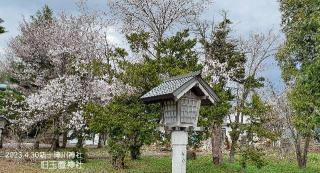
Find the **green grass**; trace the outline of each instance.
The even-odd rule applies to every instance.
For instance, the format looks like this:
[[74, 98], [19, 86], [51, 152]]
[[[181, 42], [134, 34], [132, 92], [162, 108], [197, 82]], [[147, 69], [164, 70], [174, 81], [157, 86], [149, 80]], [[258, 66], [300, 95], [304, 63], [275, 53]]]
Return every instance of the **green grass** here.
[[[246, 171], [248, 173], [320, 173], [320, 155], [318, 154], [310, 154], [309, 161], [307, 168], [308, 169], [302, 170], [300, 170], [296, 165], [296, 161], [294, 160], [280, 160], [273, 157], [269, 157], [267, 162], [268, 162], [267, 166], [264, 167], [260, 169], [257, 168], [253, 165], [249, 164], [249, 165]], [[237, 162], [233, 163], [225, 162], [222, 166], [218, 167], [212, 165], [211, 160], [209, 156], [203, 156], [203, 157], [196, 159], [198, 160], [190, 161], [188, 163], [188, 172], [192, 172], [197, 173], [197, 172], [216, 173], [232, 173], [241, 172], [241, 167], [239, 163]]]
[[[114, 170], [108, 160], [90, 160], [86, 163], [82, 165], [82, 169], [78, 170], [50, 171], [51, 172], [63, 172], [67, 173], [80, 172], [105, 172], [109, 173], [114, 172], [135, 173], [139, 173], [146, 172], [153, 173], [157, 172], [158, 173], [163, 172], [161, 173], [171, 172], [171, 158], [167, 156], [160, 157], [154, 156], [146, 156], [136, 161], [132, 161], [129, 159], [126, 160], [126, 164], [127, 168], [122, 170]], [[247, 173], [320, 173], [320, 154], [310, 154], [308, 162], [307, 169], [301, 170], [296, 166], [296, 162], [294, 159], [286, 160], [281, 160], [274, 156], [269, 156], [267, 160], [269, 164], [261, 169], [257, 169], [254, 165], [249, 164], [247, 169]], [[241, 168], [238, 162], [232, 163], [226, 162], [221, 166], [213, 166], [211, 160], [210, 156], [200, 156], [195, 160], [191, 160], [187, 162], [187, 173], [234, 173], [241, 172]]]

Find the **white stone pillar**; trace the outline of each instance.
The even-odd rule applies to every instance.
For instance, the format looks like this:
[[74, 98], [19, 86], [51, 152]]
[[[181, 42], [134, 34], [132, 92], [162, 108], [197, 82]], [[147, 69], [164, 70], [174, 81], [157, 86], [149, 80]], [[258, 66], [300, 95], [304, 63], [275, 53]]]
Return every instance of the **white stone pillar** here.
[[185, 131], [172, 131], [171, 135], [172, 153], [172, 173], [186, 173], [186, 169], [187, 153], [186, 146], [187, 148], [188, 138], [188, 133]]

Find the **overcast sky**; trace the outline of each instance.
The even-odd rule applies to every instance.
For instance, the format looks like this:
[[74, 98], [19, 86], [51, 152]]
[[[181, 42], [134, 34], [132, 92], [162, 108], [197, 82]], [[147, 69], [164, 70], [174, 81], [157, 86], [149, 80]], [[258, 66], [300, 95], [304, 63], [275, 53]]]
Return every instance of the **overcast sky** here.
[[[213, 18], [218, 19], [222, 10], [227, 11], [229, 17], [233, 22], [233, 35], [245, 37], [254, 32], [260, 32], [264, 33], [273, 28], [276, 32], [280, 32], [280, 24], [281, 18], [278, 0], [215, 0], [213, 5], [206, 10], [204, 17], [211, 19]], [[27, 19], [31, 15], [35, 14], [36, 11], [40, 9], [46, 4], [56, 13], [62, 10], [73, 14], [77, 13], [77, 7], [75, 4], [78, 0], [0, 0], [0, 17], [6, 22], [2, 23], [8, 32], [0, 35], [0, 54], [7, 46], [7, 44], [10, 39], [18, 34], [18, 26], [24, 15]], [[283, 86], [281, 80], [279, 68], [276, 65], [276, 61], [270, 61], [270, 68], [263, 73], [275, 85], [278, 90], [281, 90]], [[90, 8], [102, 10], [107, 8], [106, 0], [89, 0], [88, 5]], [[119, 34], [114, 33], [114, 40]]]

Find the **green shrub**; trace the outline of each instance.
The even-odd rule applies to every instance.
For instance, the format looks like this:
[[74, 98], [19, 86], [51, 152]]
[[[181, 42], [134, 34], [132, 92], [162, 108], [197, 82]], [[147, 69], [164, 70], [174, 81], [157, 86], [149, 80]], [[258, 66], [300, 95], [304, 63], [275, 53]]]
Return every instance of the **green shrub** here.
[[249, 145], [246, 145], [248, 146], [242, 148], [241, 155], [240, 163], [242, 168], [242, 169], [246, 169], [248, 164], [248, 162], [250, 162], [254, 165], [259, 169], [263, 168], [262, 167], [267, 165], [267, 163], [265, 161], [264, 154], [261, 150]]
[[75, 156], [73, 160], [76, 162], [85, 163], [86, 163], [88, 158], [87, 157], [87, 150], [85, 148], [81, 147], [82, 148], [76, 148], [72, 151], [75, 153]]

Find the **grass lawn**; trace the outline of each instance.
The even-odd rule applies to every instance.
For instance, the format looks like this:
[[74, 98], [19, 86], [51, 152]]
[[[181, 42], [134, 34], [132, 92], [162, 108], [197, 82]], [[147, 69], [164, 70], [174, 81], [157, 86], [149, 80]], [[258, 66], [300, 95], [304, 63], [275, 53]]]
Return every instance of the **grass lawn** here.
[[[46, 171], [49, 172], [62, 172], [66, 173], [85, 172], [101, 172], [109, 173], [113, 172], [136, 173], [148, 172], [151, 173], [161, 172], [164, 173], [171, 172], [171, 158], [167, 156], [155, 157], [157, 156], [146, 156], [136, 161], [132, 161], [128, 159], [126, 163], [127, 168], [123, 170], [117, 170], [113, 169], [109, 161], [105, 160], [90, 160], [86, 163], [82, 165], [82, 170], [66, 170]], [[254, 165], [249, 165], [247, 169], [247, 173], [312, 173], [320, 173], [320, 154], [310, 154], [309, 159], [308, 165], [306, 170], [301, 170], [297, 168], [295, 160], [279, 160], [274, 157], [270, 156], [268, 160], [268, 165], [261, 169], [257, 169]], [[218, 167], [212, 165], [211, 161], [210, 156], [200, 156], [195, 160], [191, 160], [187, 162], [187, 172], [190, 173], [235, 173], [240, 172], [241, 169], [239, 163], [231, 163], [225, 162], [223, 166]], [[39, 163], [33, 166], [37, 169], [39, 169]], [[44, 170], [41, 171], [44, 172]]]
[[[171, 172], [171, 156], [152, 156], [144, 156], [139, 160], [133, 161], [127, 158], [126, 163], [126, 168], [122, 170], [116, 170], [112, 168], [110, 161], [106, 159], [108, 154], [107, 154], [105, 149], [89, 149], [87, 154], [92, 158], [101, 158], [99, 159], [89, 159], [88, 162], [83, 164], [81, 169], [49, 170], [42, 169], [39, 162], [31, 163], [33, 162], [28, 162], [16, 163], [18, 162], [4, 159], [0, 160], [0, 173], [11, 173], [15, 172], [22, 173], [61, 173], [59, 172], [68, 173], [110, 173], [114, 172], [127, 173], [164, 173]], [[253, 164], [248, 164], [247, 173], [320, 173], [320, 153], [310, 153], [308, 162], [307, 169], [301, 171], [296, 165], [296, 161], [293, 156], [289, 157], [291, 159], [285, 159], [281, 160], [278, 156], [270, 154], [267, 158], [267, 165], [261, 169], [257, 169]], [[229, 163], [225, 158], [225, 162], [221, 167], [213, 166], [209, 155], [204, 155], [202, 156], [198, 156], [196, 160], [188, 160], [187, 165], [187, 173], [238, 173], [242, 171], [239, 162]]]

